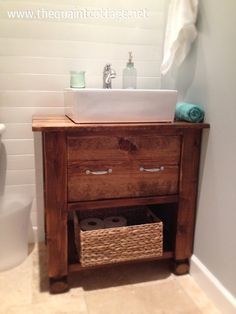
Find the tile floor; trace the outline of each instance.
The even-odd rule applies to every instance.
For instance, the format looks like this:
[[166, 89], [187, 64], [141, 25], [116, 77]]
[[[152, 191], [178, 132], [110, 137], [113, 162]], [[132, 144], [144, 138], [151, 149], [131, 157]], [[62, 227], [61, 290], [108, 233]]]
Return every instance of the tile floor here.
[[110, 268], [87, 271], [71, 275], [69, 279], [71, 287], [70, 292], [59, 295], [50, 295], [48, 292], [48, 283], [46, 273], [46, 261], [45, 246], [42, 244], [31, 247], [31, 252], [27, 259], [19, 266], [14, 269], [0, 273], [0, 314], [42, 314], [46, 313], [55, 314], [170, 314], [218, 314], [220, 313], [197, 285], [192, 278], [188, 275], [177, 277], [170, 273], [167, 261], [155, 262], [151, 262], [143, 264], [117, 266]]

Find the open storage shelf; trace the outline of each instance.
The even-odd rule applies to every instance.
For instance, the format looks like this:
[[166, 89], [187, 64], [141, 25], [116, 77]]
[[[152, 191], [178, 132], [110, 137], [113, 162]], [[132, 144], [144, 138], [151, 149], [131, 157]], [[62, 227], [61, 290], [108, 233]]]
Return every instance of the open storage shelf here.
[[150, 208], [155, 214], [159, 218], [160, 218], [163, 223], [163, 252], [162, 256], [153, 258], [147, 258], [137, 259], [116, 263], [112, 263], [103, 265], [87, 266], [82, 266], [79, 262], [78, 256], [75, 243], [74, 226], [73, 220], [70, 218], [68, 221], [68, 256], [69, 272], [75, 272], [80, 271], [85, 269], [89, 269], [101, 267], [108, 267], [112, 265], [121, 264], [125, 264], [138, 263], [148, 261], [165, 259], [169, 259], [173, 258], [174, 254], [174, 248], [175, 244], [174, 242], [175, 238], [176, 226], [176, 219], [178, 203], [168, 203], [166, 204], [158, 204], [149, 206]]

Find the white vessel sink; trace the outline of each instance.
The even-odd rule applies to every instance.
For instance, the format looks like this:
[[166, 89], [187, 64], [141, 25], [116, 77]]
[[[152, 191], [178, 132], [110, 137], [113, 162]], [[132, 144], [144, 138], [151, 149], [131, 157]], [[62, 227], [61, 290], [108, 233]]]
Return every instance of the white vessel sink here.
[[177, 100], [177, 90], [147, 90], [137, 89], [133, 90], [125, 89], [80, 89], [70, 88], [65, 90], [65, 114], [76, 123], [98, 123], [141, 122], [170, 122], [174, 120], [175, 108]]

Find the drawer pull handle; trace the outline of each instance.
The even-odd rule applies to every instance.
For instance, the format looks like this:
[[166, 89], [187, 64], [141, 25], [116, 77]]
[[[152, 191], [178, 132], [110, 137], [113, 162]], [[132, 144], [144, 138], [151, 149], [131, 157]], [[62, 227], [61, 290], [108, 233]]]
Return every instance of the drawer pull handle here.
[[109, 170], [99, 171], [94, 171], [86, 170], [86, 174], [88, 175], [92, 174], [93, 175], [103, 175], [112, 173], [112, 169], [107, 169]]
[[158, 168], [148, 168], [140, 167], [140, 171], [143, 172], [143, 171], [148, 172], [157, 172], [164, 171], [164, 166], [162, 166]]

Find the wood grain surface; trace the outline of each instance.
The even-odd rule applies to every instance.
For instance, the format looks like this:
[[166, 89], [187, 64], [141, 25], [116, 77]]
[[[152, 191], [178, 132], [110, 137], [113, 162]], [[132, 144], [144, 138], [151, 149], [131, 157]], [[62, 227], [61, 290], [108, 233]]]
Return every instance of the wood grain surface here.
[[44, 149], [44, 180], [45, 202], [47, 247], [48, 257], [48, 274], [50, 278], [58, 278], [67, 276], [68, 272], [68, 264], [67, 235], [67, 165], [66, 142], [66, 136], [64, 132], [48, 132], [43, 135]]
[[[178, 192], [178, 178], [179, 170], [178, 166], [161, 164], [153, 161], [138, 163], [117, 162], [111, 161], [113, 162], [85, 162], [73, 165], [69, 164], [68, 173], [68, 198], [69, 202], [91, 200], [98, 200], [120, 198], [136, 197], [175, 194]], [[164, 166], [164, 170], [157, 172], [146, 172], [140, 171], [140, 166], [147, 168], [155, 168]], [[86, 174], [86, 170], [94, 171], [107, 171], [108, 169], [112, 169], [112, 173], [102, 175]]]
[[88, 129], [99, 130], [104, 129], [108, 130], [108, 128], [114, 130], [118, 128], [121, 129], [133, 129], [138, 128], [144, 131], [148, 127], [153, 127], [156, 129], [163, 130], [163, 128], [166, 130], [181, 129], [188, 128], [186, 129], [192, 128], [196, 129], [209, 128], [209, 124], [205, 123], [194, 123], [184, 122], [162, 123], [136, 123], [102, 124], [77, 124], [75, 123], [65, 116], [61, 115], [60, 116], [56, 115], [44, 115], [38, 116], [34, 115], [32, 122], [32, 130], [35, 131], [77, 131], [81, 129], [90, 130]]
[[177, 221], [176, 242], [175, 256], [176, 260], [182, 260], [190, 258], [192, 254], [193, 250], [193, 240], [195, 223], [196, 203], [197, 196], [198, 176], [200, 155], [201, 141], [201, 130], [186, 130], [183, 139], [180, 174], [179, 195], [179, 204]]
[[158, 163], [171, 164], [175, 165], [179, 163], [181, 146], [181, 136], [144, 136], [140, 134], [136, 136], [119, 136], [110, 135], [98, 136], [68, 136], [68, 160], [69, 164], [87, 160], [91, 161], [96, 160], [100, 161], [105, 160], [124, 160], [128, 161], [139, 160], [154, 160]]

